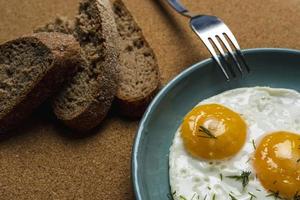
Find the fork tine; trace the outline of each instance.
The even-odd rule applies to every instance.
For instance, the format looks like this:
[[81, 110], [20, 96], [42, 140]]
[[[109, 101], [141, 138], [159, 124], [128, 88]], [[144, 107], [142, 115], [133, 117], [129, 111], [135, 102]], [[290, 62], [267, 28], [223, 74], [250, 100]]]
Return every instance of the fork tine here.
[[225, 53], [221, 45], [216, 37], [212, 37], [208, 39], [211, 39], [212, 42], [220, 53], [222, 59], [227, 66], [231, 73], [233, 77], [236, 77], [236, 75], [230, 63], [226, 61], [225, 54]]
[[250, 68], [246, 61], [245, 60], [244, 56], [240, 49], [237, 49], [236, 51], [243, 63], [248, 73], [250, 72]]
[[235, 37], [231, 31], [230, 31], [228, 27], [226, 29], [228, 30], [224, 33], [222, 34], [226, 36], [227, 36], [227, 37], [231, 43], [232, 43], [236, 50], [238, 56], [239, 56], [243, 63], [248, 73], [249, 71], [250, 73], [250, 69], [248, 65], [245, 60], [244, 56], [240, 49], [240, 47]]
[[210, 52], [214, 60], [215, 60], [219, 67], [221, 69], [227, 80], [230, 80], [229, 76], [225, 69], [222, 65], [218, 57], [216, 52], [215, 51], [212, 45], [208, 39], [203, 39], [201, 38], [203, 42]]
[[225, 47], [229, 53], [229, 54], [236, 64], [237, 65], [240, 72], [242, 75], [242, 69], [240, 63], [236, 57], [229, 44], [227, 40], [223, 34], [218, 35], [215, 37], [218, 37]]

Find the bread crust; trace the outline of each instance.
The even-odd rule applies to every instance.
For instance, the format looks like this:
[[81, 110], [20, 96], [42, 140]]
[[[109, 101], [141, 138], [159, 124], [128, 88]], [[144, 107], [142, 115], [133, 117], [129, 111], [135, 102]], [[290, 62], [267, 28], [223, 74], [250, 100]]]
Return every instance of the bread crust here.
[[17, 125], [23, 122], [24, 119], [30, 115], [35, 108], [36, 108], [50, 96], [54, 94], [64, 81], [66, 76], [72, 75], [76, 71], [77, 65], [76, 60], [78, 60], [79, 45], [73, 37], [69, 35], [58, 33], [39, 33], [28, 36], [25, 36], [21, 38], [14, 40], [8, 42], [0, 46], [0, 48], [5, 48], [10, 45], [12, 45], [16, 42], [25, 41], [29, 41], [38, 45], [41, 45], [50, 50], [53, 59], [51, 65], [48, 69], [44, 76], [37, 80], [28, 93], [23, 96], [18, 102], [16, 102], [12, 109], [0, 119], [0, 135], [3, 137], [8, 136], [6, 132], [17, 127]]
[[138, 100], [130, 101], [125, 99], [116, 98], [116, 102], [117, 108], [120, 113], [125, 116], [133, 119], [137, 119], [141, 117], [143, 115], [149, 104], [153, 99], [157, 93], [159, 91], [160, 87], [157, 87], [152, 93], [145, 97]]

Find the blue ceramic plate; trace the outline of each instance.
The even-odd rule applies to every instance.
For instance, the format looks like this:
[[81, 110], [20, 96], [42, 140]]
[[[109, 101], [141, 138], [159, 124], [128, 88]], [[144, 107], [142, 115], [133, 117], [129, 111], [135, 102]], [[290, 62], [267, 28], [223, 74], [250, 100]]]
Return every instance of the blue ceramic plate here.
[[217, 67], [216, 67], [211, 59], [206, 60], [192, 66], [180, 74], [164, 87], [156, 97], [146, 111], [140, 124], [133, 149], [132, 162], [132, 176], [135, 193], [137, 200], [166, 200], [168, 192], [170, 194], [168, 171], [168, 160], [169, 148], [172, 142], [173, 137], [185, 114], [201, 100], [212, 96], [227, 90], [235, 88], [253, 86], [261, 86], [280, 87], [294, 89], [300, 91], [300, 51], [287, 49], [252, 49], [243, 51], [251, 69], [251, 73], [243, 78], [227, 82]]

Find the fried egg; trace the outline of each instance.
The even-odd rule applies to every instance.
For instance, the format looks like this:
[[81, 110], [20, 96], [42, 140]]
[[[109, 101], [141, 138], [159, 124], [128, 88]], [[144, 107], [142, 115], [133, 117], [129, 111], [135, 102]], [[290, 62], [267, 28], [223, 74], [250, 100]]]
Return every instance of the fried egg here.
[[292, 199], [300, 194], [300, 94], [293, 90], [261, 87], [233, 89], [202, 101], [185, 116], [175, 135], [169, 156], [169, 176], [172, 195], [175, 200], [204, 199], [208, 200], [213, 199], [220, 200], [235, 199], [244, 200], [263, 199], [270, 200], [277, 196], [288, 199]]

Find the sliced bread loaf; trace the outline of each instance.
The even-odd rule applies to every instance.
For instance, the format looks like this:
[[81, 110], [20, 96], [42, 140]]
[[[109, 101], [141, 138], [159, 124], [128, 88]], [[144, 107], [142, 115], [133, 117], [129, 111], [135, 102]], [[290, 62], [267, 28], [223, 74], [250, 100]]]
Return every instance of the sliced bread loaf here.
[[74, 35], [79, 42], [82, 50], [81, 52], [85, 62], [83, 69], [72, 79], [71, 83], [65, 86], [54, 101], [53, 106], [54, 112], [58, 118], [70, 127], [79, 131], [87, 131], [95, 127], [103, 120], [111, 106], [113, 100], [117, 90], [118, 79], [117, 74], [118, 54], [115, 42], [117, 38], [117, 31], [113, 17], [111, 5], [108, 0], [84, 0], [80, 3], [79, 12], [75, 22]]
[[73, 73], [80, 62], [78, 53], [80, 48], [78, 43], [73, 36], [59, 33], [40, 33], [10, 41], [0, 45], [0, 135], [4, 137], [7, 131], [14, 128], [49, 96], [54, 93], [68, 75]]
[[159, 69], [155, 55], [153, 51], [144, 37], [141, 29], [137, 24], [132, 16], [121, 0], [117, 0], [113, 3], [114, 17], [116, 22], [119, 35], [121, 40], [119, 46], [121, 51], [119, 60], [120, 62], [120, 68], [119, 73], [120, 80], [116, 98], [118, 105], [120, 111], [125, 115], [133, 117], [137, 117], [141, 116], [149, 103], [158, 90], [160, 85]]
[[[119, 79], [118, 89], [116, 95], [116, 101], [118, 109], [123, 115], [134, 117], [140, 117], [151, 100], [158, 90], [160, 85], [159, 69], [155, 55], [153, 51], [145, 39], [141, 30], [125, 6], [122, 1], [115, 1], [113, 5], [114, 17], [118, 31], [118, 41], [117, 46], [120, 54], [119, 61]], [[37, 31], [47, 31], [72, 32], [69, 27], [71, 27], [72, 21], [65, 18], [58, 18], [54, 21], [41, 28], [37, 29]], [[73, 29], [73, 32], [79, 40], [84, 40]]]

